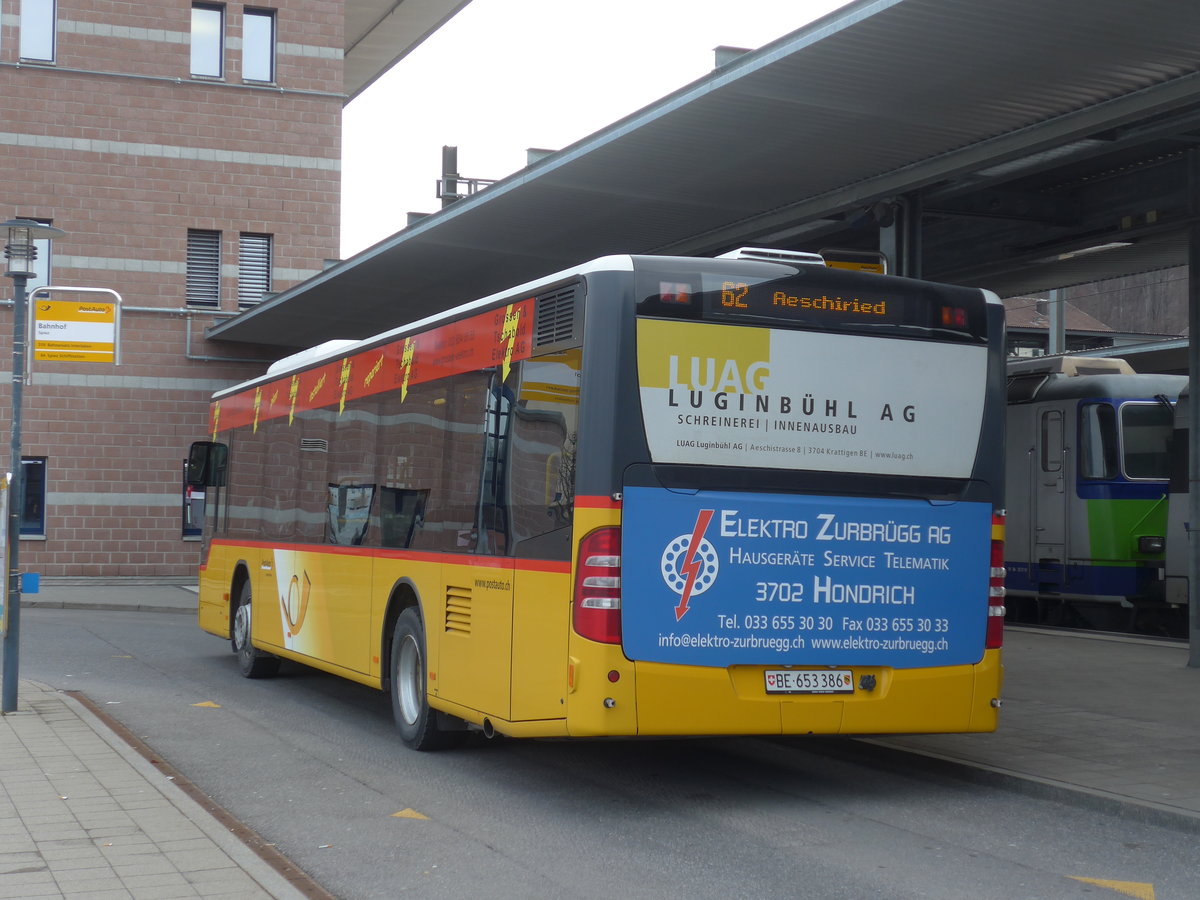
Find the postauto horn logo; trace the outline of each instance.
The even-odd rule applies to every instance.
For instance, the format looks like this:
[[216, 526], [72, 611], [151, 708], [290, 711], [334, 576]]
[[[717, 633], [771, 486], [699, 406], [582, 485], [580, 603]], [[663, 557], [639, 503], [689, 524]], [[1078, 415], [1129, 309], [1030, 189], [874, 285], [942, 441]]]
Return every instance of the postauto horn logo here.
[[660, 569], [665, 583], [680, 599], [675, 609], [676, 620], [680, 621], [689, 610], [691, 599], [709, 589], [715, 582], [719, 569], [718, 555], [714, 546], [704, 536], [714, 514], [714, 510], [704, 509], [699, 511], [695, 525], [690, 534], [681, 534], [669, 542], [662, 555]]

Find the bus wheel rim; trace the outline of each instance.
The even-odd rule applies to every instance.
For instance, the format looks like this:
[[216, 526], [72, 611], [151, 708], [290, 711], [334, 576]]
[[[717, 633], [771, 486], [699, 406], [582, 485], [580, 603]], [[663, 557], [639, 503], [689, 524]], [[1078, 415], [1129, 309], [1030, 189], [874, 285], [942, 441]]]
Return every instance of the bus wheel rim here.
[[240, 649], [245, 648], [249, 646], [250, 623], [250, 609], [249, 604], [243, 603], [238, 608], [235, 615], [234, 624], [234, 637], [236, 646]]
[[410, 724], [414, 724], [419, 716], [422, 704], [422, 694], [420, 681], [421, 661], [420, 651], [413, 636], [406, 636], [401, 646], [398, 668], [398, 697], [404, 720]]

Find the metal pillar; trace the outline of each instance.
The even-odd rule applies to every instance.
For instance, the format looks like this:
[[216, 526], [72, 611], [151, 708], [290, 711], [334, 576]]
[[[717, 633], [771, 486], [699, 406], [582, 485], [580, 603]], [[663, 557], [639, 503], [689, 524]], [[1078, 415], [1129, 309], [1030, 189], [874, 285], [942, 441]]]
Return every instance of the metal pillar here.
[[[1189, 667], [1200, 667], [1200, 414], [1191, 412], [1188, 445], [1188, 551]], [[1200, 223], [1194, 223], [1189, 227], [1188, 266], [1188, 305], [1189, 337], [1188, 352], [1190, 404], [1192, 410], [1197, 410], [1200, 399]], [[1189, 185], [1192, 205], [1200, 203], [1200, 174], [1197, 170], [1200, 157], [1192, 150], [1191, 176]]]
[[1048, 306], [1048, 351], [1050, 355], [1060, 354], [1066, 352], [1065, 339], [1065, 314], [1063, 298], [1060, 290], [1054, 289], [1049, 292]]
[[10, 273], [14, 283], [11, 426], [11, 479], [9, 488], [8, 541], [8, 569], [7, 626], [3, 640], [2, 684], [0, 688], [0, 713], [6, 714], [18, 710], [19, 651], [21, 590], [19, 563], [20, 523], [25, 481], [21, 453], [21, 416], [25, 378], [27, 315], [26, 291], [28, 276], [23, 273]]
[[922, 274], [922, 204], [920, 196], [915, 194], [876, 204], [871, 210], [879, 225], [879, 249], [887, 261], [888, 273], [907, 277], [920, 278]]
[[24, 218], [16, 218], [0, 223], [8, 238], [4, 248], [8, 269], [4, 274], [14, 281], [11, 418], [11, 473], [7, 538], [8, 592], [6, 605], [7, 623], [3, 638], [3, 658], [0, 670], [0, 714], [16, 712], [18, 704], [18, 690], [21, 584], [19, 565], [20, 526], [25, 481], [21, 455], [21, 429], [23, 390], [27, 375], [28, 305], [26, 291], [29, 278], [34, 274], [33, 265], [37, 255], [35, 240], [49, 239], [66, 234], [62, 229]]

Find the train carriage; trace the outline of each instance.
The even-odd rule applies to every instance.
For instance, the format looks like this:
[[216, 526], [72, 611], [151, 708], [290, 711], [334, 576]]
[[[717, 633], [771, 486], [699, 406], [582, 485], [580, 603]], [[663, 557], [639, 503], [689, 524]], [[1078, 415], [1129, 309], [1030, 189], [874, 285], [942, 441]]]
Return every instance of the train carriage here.
[[1009, 619], [1102, 627], [1129, 627], [1144, 610], [1161, 610], [1165, 604], [1164, 577], [1168, 487], [1175, 403], [1188, 378], [1184, 376], [1135, 373], [1125, 360], [1076, 357], [1050, 357], [1009, 363], [1007, 443], [1008, 524], [1006, 558]]

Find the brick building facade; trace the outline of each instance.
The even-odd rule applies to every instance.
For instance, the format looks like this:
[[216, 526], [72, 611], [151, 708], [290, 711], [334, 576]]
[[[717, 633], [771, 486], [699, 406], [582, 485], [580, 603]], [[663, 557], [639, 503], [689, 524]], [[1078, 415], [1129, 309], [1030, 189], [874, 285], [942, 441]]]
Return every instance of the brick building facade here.
[[[199, 549], [185, 530], [182, 463], [190, 441], [204, 436], [209, 396], [214, 390], [259, 374], [280, 350], [207, 342], [204, 331], [220, 319], [316, 273], [338, 250], [344, 4], [339, 0], [275, 0], [270, 9], [238, 3], [124, 2], [105, 0], [0, 0], [0, 141], [4, 172], [0, 185], [0, 218], [24, 217], [48, 222], [68, 232], [39, 254], [51, 284], [111, 289], [123, 297], [121, 365], [35, 360], [23, 404], [23, 451], [29, 483], [22, 523], [21, 569], [49, 576], [192, 576]], [[13, 281], [0, 279], [0, 379], [10, 385]], [[7, 388], [0, 391], [0, 427], [8, 435], [10, 400]], [[66, 292], [53, 299], [81, 299]]]

